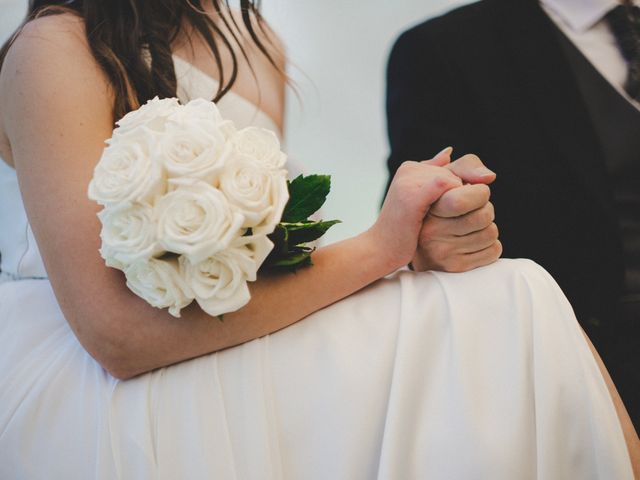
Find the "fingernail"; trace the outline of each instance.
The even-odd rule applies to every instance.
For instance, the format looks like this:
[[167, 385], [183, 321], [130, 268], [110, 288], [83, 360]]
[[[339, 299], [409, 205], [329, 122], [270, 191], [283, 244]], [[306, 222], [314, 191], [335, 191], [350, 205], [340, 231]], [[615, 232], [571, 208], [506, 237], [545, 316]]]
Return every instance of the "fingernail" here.
[[480, 177], [487, 177], [497, 175], [493, 171], [485, 167], [478, 167], [474, 169], [474, 173], [475, 173]]
[[436, 158], [442, 155], [451, 155], [452, 151], [453, 151], [453, 147], [449, 146], [445, 148], [433, 157], [434, 158]]

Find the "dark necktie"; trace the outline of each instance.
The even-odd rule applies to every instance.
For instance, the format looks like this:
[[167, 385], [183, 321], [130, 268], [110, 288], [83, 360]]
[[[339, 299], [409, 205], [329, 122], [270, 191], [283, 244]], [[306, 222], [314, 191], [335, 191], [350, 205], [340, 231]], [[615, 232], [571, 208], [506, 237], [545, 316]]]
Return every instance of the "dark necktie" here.
[[640, 101], [640, 8], [629, 3], [625, 3], [617, 6], [605, 16], [622, 54], [628, 65], [628, 72], [626, 81], [624, 87], [626, 92], [635, 100]]

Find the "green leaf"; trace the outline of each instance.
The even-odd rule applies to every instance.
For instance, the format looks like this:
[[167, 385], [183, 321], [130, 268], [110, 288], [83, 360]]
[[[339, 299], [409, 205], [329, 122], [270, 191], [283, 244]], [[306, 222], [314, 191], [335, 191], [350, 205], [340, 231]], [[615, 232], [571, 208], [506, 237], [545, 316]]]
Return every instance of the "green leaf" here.
[[281, 270], [285, 270], [294, 271], [311, 264], [311, 255], [313, 252], [313, 250], [309, 250], [296, 253], [284, 258], [279, 259], [270, 266]]
[[340, 222], [339, 220], [323, 221], [311, 221], [307, 218], [314, 213], [323, 205], [330, 190], [330, 176], [324, 175], [312, 175], [306, 176], [300, 175], [288, 184], [290, 197], [284, 212], [281, 222], [268, 237], [274, 242], [274, 247], [260, 269], [272, 269], [293, 271], [312, 264], [311, 255], [315, 249], [305, 246], [306, 243], [316, 240], [326, 233], [330, 227]]
[[304, 266], [311, 265], [311, 255], [315, 249], [304, 247], [296, 247], [289, 251], [283, 254], [275, 254], [272, 252], [262, 266], [271, 269], [276, 269], [293, 271]]
[[288, 183], [290, 197], [282, 217], [282, 222], [295, 223], [305, 220], [319, 209], [324, 203], [330, 191], [331, 181], [331, 177], [327, 175], [312, 175], [306, 176], [300, 175], [292, 181]]
[[286, 254], [289, 250], [288, 241], [288, 229], [281, 224], [278, 224], [273, 232], [268, 236], [270, 240], [274, 243], [274, 247], [270, 255]]
[[292, 246], [298, 245], [316, 240], [322, 236], [334, 225], [340, 223], [340, 220], [333, 220], [329, 221], [308, 222], [292, 224], [283, 224], [288, 233], [288, 244]]

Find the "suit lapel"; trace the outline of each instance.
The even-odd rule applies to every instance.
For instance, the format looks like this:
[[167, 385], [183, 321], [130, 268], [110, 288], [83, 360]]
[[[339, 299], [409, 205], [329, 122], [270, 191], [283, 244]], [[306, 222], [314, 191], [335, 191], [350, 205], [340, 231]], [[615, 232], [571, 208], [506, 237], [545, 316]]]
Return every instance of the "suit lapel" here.
[[525, 95], [529, 97], [532, 111], [562, 160], [569, 163], [578, 182], [582, 182], [589, 192], [595, 195], [605, 210], [611, 211], [611, 195], [605, 178], [606, 174], [602, 150], [585, 104], [578, 89], [574, 75], [559, 42], [557, 29], [535, 0], [497, 0], [495, 13], [496, 29], [515, 69], [513, 73], [517, 84], [522, 85]]

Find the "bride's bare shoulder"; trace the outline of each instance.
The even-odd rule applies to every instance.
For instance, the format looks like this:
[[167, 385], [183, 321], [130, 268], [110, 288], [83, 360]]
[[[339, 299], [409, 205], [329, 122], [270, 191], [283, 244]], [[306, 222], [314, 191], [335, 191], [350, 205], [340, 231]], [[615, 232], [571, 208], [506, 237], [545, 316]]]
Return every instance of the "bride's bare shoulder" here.
[[[61, 104], [73, 96], [83, 95], [99, 97], [106, 102], [110, 101], [109, 86], [104, 74], [92, 55], [85, 33], [84, 22], [74, 15], [65, 13], [41, 17], [29, 22], [21, 29], [8, 51], [0, 71], [0, 137], [10, 138], [13, 130], [19, 127], [14, 115], [17, 110], [28, 116], [31, 109], [38, 110], [38, 115], [43, 116], [47, 110], [41, 106], [53, 103], [55, 98], [57, 104]], [[12, 153], [2, 152], [10, 159]]]
[[[62, 13], [40, 17], [27, 23], [20, 29], [7, 54], [5, 64], [18, 60], [26, 60], [54, 55], [59, 58], [69, 53], [78, 53], [84, 50], [89, 51], [85, 33], [84, 24], [81, 18], [69, 13]], [[6, 67], [2, 66], [5, 72]]]
[[99, 73], [100, 69], [93, 57], [86, 37], [84, 23], [82, 19], [72, 14], [63, 13], [41, 17], [27, 23], [19, 32], [8, 52], [0, 73], [0, 87], [12, 86], [10, 80], [15, 80], [16, 76], [23, 77], [35, 75], [36, 77], [51, 74], [51, 69], [62, 75], [70, 77], [80, 72], [86, 75], [91, 72], [95, 74]]

